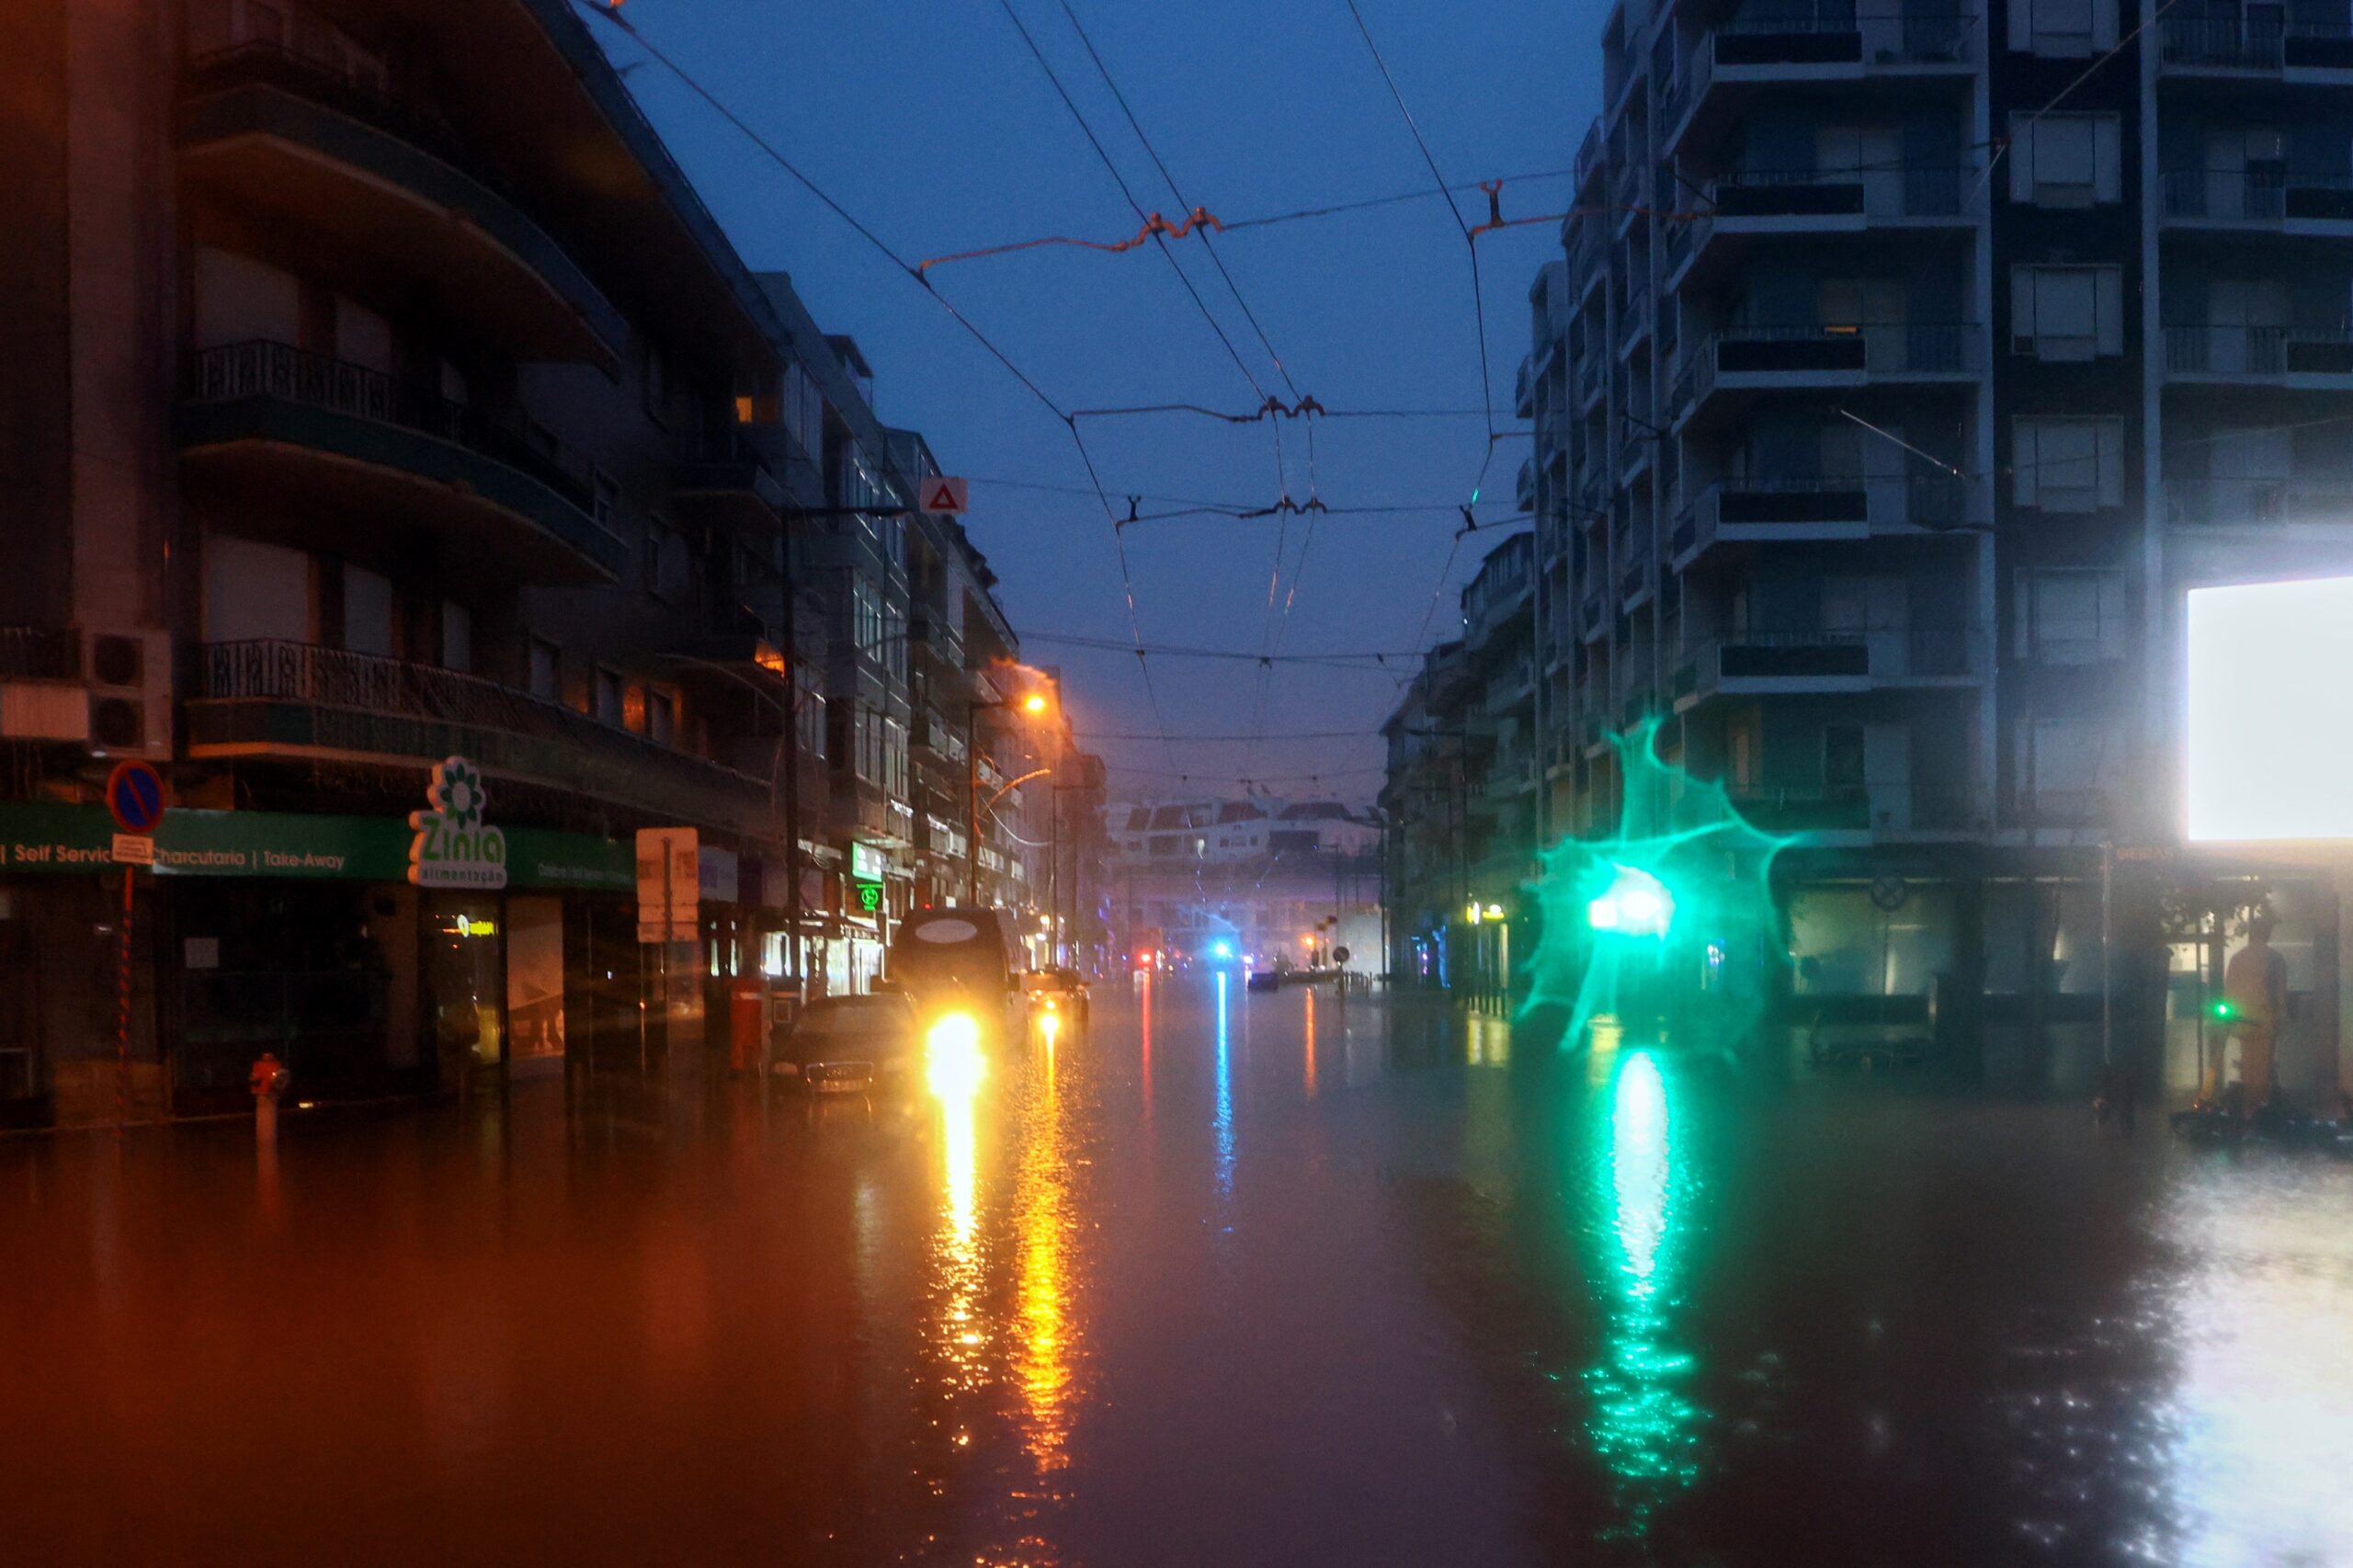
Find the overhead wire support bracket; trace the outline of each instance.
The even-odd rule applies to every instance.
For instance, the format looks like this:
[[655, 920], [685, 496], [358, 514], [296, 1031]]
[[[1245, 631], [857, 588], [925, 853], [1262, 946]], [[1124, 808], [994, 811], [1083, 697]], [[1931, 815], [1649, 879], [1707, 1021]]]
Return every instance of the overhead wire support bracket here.
[[915, 264], [913, 269], [919, 278], [937, 266], [1050, 246], [1066, 246], [1116, 254], [1138, 248], [1156, 235], [1183, 239], [1199, 229], [1222, 233], [1222, 225], [1214, 214], [1197, 205], [1181, 222], [1172, 223], [1156, 210], [1147, 215], [1139, 230], [1131, 237], [1117, 242], [1101, 242], [1060, 234], [926, 258]]

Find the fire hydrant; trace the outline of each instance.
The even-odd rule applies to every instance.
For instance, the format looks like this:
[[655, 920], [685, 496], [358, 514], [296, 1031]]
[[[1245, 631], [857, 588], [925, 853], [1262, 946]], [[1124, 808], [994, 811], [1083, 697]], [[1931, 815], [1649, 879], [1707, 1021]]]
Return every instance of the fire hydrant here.
[[272, 1053], [265, 1052], [254, 1064], [249, 1076], [249, 1088], [255, 1098], [256, 1138], [265, 1142], [274, 1142], [277, 1128], [277, 1113], [279, 1098], [290, 1084], [291, 1074]]

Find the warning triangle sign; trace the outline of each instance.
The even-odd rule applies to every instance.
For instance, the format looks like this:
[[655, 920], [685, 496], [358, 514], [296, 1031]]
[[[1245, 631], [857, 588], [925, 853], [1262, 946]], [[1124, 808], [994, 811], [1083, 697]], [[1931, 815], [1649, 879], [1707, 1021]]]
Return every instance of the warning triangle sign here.
[[959, 478], [935, 477], [923, 482], [920, 507], [925, 513], [940, 514], [957, 514], [967, 510], [968, 485], [966, 481]]

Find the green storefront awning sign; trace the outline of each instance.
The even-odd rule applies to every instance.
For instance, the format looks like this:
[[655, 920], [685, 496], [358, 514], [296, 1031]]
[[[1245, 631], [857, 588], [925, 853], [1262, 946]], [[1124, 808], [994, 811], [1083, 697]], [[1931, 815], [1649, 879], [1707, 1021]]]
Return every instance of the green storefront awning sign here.
[[[155, 872], [163, 876], [222, 876], [404, 881], [412, 833], [404, 820], [274, 812], [199, 811], [176, 808], [165, 814], [155, 836]], [[0, 874], [86, 872], [111, 870], [112, 824], [104, 808], [46, 802], [0, 803]], [[635, 885], [631, 846], [617, 841], [544, 830], [514, 827], [509, 836], [509, 885], [627, 892]]]

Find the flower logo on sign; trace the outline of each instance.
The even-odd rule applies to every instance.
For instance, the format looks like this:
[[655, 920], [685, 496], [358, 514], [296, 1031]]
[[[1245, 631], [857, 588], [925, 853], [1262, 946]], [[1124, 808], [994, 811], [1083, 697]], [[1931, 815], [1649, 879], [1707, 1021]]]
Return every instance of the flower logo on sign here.
[[468, 828], [480, 826], [486, 812], [487, 795], [480, 773], [463, 758], [452, 757], [436, 766], [427, 795], [432, 809], [443, 814], [454, 827]]
[[507, 885], [506, 844], [503, 829], [483, 824], [488, 796], [480, 771], [464, 757], [452, 756], [435, 766], [426, 793], [428, 809], [412, 813], [408, 821], [415, 834], [410, 849], [409, 881], [421, 887], [497, 889]]

